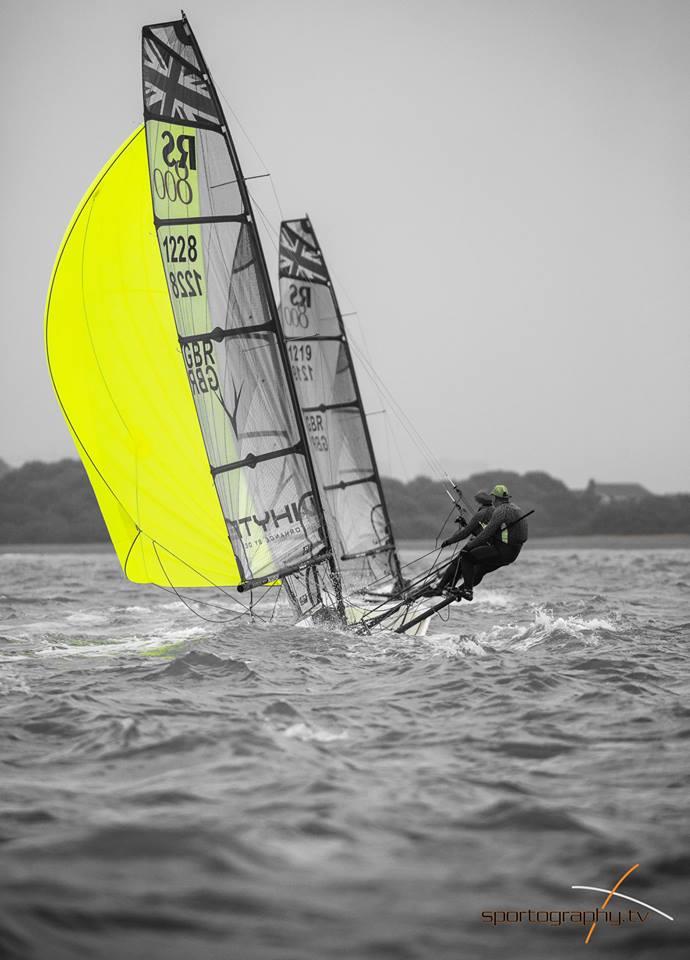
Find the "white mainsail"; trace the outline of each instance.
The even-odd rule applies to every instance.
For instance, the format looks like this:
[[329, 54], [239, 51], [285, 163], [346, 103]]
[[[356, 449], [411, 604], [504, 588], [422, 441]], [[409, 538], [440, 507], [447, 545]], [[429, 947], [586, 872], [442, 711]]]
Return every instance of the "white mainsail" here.
[[287, 346], [291, 369], [324, 507], [324, 512], [346, 595], [369, 588], [375, 591], [403, 588], [400, 567], [344, 323], [326, 264], [310, 220], [305, 218], [283, 222], [280, 230], [279, 269], [282, 330]]

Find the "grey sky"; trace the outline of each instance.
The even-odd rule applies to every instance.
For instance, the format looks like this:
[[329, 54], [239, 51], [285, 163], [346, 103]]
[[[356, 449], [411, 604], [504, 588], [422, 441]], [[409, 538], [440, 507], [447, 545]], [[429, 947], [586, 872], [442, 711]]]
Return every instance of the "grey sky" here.
[[[475, 0], [346, 0], [254, 0], [250, 3], [202, 0], [184, 5], [217, 82], [270, 171], [286, 217], [309, 212], [336, 281], [354, 338], [433, 452], [459, 475], [481, 466], [546, 470], [575, 487], [592, 476], [603, 481], [637, 480], [660, 492], [690, 488], [688, 287], [690, 131], [688, 121], [690, 5], [686, 0]], [[13, 463], [75, 455], [47, 378], [42, 339], [43, 302], [59, 241], [81, 196], [114, 149], [141, 120], [139, 32], [142, 24], [178, 16], [174, 2], [4, 2], [0, 53], [4, 98], [2, 266], [5, 305], [0, 356], [0, 456]], [[371, 419], [382, 470], [406, 477], [430, 470], [392, 417], [390, 441], [378, 415]], [[268, 181], [254, 181], [253, 194], [275, 225], [281, 216]], [[243, 136], [237, 137], [247, 175], [265, 170]], [[369, 410], [392, 409], [360, 372]]]

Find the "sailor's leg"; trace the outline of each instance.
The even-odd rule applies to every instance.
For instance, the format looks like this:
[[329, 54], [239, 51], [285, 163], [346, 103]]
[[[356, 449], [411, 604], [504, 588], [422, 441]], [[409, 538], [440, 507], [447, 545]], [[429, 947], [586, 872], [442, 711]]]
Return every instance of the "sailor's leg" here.
[[461, 554], [461, 568], [463, 583], [471, 587], [473, 585], [476, 566], [474, 558], [474, 553], [477, 551], [466, 551]]
[[499, 544], [491, 547], [494, 556], [488, 556], [475, 571], [474, 580], [474, 586], [477, 586], [481, 581], [486, 573], [492, 572], [513, 562], [517, 557], [521, 549], [521, 545], [509, 545]]
[[510, 564], [516, 560], [522, 548], [522, 544], [501, 544], [499, 548], [500, 554], [500, 561], [497, 566], [505, 566]]
[[455, 586], [462, 578], [462, 554], [458, 553], [455, 557], [444, 566], [442, 573], [439, 579], [435, 584], [426, 586], [421, 594], [423, 596], [440, 596], [452, 592]]
[[474, 586], [478, 585], [486, 574], [495, 570], [500, 566], [499, 557], [495, 555], [491, 558], [487, 558], [475, 569], [474, 580]]
[[440, 594], [446, 589], [453, 586], [460, 576], [460, 556], [458, 555], [447, 564], [439, 580], [432, 588], [434, 594]]
[[496, 568], [495, 565], [499, 559], [496, 549], [492, 544], [483, 544], [462, 554], [462, 571], [464, 584], [471, 589], [481, 581], [485, 573]]

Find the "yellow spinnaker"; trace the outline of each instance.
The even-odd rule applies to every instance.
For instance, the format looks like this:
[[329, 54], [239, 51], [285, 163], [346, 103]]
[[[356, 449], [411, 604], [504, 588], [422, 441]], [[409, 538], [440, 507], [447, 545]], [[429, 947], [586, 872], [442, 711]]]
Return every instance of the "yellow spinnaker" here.
[[239, 584], [240, 579], [208, 463], [178, 341], [154, 227], [143, 125], [125, 142], [100, 173], [79, 206], [66, 233], [53, 270], [45, 314], [45, 341], [49, 368], [58, 399], [90, 479], [122, 567], [130, 580], [179, 587]]

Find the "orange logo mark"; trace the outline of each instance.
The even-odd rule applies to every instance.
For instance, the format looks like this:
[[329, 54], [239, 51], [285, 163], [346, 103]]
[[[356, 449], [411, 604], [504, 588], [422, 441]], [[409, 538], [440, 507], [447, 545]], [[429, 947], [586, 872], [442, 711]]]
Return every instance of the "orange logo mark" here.
[[[609, 892], [607, 897], [599, 910], [605, 910], [613, 896], [628, 876], [641, 865], [637, 863], [627, 870], [619, 879], [613, 888]], [[585, 944], [588, 944], [597, 925], [597, 921], [595, 919], [592, 924], [585, 940]]]

